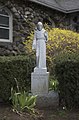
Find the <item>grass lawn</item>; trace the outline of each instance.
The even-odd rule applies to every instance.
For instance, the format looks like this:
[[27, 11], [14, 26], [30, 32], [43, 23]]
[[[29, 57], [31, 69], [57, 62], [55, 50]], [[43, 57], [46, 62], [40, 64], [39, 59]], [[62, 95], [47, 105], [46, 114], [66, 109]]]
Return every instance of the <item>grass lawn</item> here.
[[78, 110], [74, 111], [76, 110], [72, 111], [68, 111], [60, 110], [59, 109], [55, 110], [47, 108], [47, 109], [38, 110], [39, 114], [35, 116], [31, 115], [27, 113], [20, 114], [20, 115], [12, 111], [12, 110], [11, 106], [7, 105], [0, 104], [0, 120], [79, 120], [79, 111]]

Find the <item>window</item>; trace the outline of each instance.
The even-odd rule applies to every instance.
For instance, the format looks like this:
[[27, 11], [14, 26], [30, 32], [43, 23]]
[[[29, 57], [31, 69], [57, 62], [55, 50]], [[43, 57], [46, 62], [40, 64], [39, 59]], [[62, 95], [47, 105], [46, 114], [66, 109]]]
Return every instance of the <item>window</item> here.
[[1, 8], [0, 11], [0, 41], [3, 42], [12, 42], [12, 32], [13, 34], [12, 29], [12, 15], [10, 11], [6, 8]]

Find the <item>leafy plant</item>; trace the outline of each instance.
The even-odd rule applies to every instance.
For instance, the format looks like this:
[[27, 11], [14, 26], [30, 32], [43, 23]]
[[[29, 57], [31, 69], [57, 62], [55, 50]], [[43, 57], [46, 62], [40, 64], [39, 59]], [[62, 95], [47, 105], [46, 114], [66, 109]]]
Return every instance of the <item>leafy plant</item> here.
[[22, 111], [26, 110], [30, 111], [34, 113], [34, 107], [36, 104], [36, 100], [37, 96], [33, 96], [28, 94], [30, 93], [23, 91], [24, 92], [20, 92], [20, 90], [18, 82], [16, 78], [14, 79], [16, 83], [16, 85], [17, 91], [13, 89], [13, 86], [11, 89], [11, 95], [10, 99], [12, 102], [13, 107], [15, 111]]
[[11, 97], [8, 99], [11, 100], [12, 104], [14, 109], [18, 109], [18, 105], [19, 107], [18, 102], [18, 95], [21, 93], [16, 93], [15, 89], [14, 91], [13, 88], [11, 88]]
[[58, 89], [58, 84], [59, 84], [56, 78], [55, 77], [51, 77], [49, 83], [49, 90], [52, 90], [57, 91]]
[[28, 94], [28, 93], [24, 91], [25, 92], [16, 92], [15, 89], [14, 91], [12, 87], [11, 89], [11, 95], [10, 100], [12, 101], [13, 109], [16, 111], [23, 111], [28, 110], [29, 112], [33, 112], [34, 114], [34, 107], [36, 104], [36, 100], [37, 96], [32, 96]]

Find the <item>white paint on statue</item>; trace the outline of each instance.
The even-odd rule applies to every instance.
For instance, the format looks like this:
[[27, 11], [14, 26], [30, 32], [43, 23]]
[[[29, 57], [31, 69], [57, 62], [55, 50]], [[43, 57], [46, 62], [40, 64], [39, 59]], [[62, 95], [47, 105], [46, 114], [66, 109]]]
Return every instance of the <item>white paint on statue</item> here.
[[33, 49], [37, 50], [36, 51], [36, 63], [37, 63], [36, 67], [39, 68], [46, 69], [46, 44], [48, 37], [46, 30], [44, 29], [42, 23], [40, 22], [38, 22], [37, 27], [37, 29], [34, 34], [34, 38], [32, 48]]

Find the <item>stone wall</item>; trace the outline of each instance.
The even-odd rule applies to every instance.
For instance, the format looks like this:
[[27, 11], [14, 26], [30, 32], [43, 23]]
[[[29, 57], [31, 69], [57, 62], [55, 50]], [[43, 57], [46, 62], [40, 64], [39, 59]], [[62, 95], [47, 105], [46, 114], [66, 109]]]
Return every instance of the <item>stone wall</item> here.
[[27, 40], [27, 36], [29, 35], [30, 31], [34, 29], [35, 24], [39, 21], [42, 21], [44, 23], [49, 23], [47, 24], [53, 27], [58, 27], [64, 29], [70, 29], [76, 31], [78, 31], [78, 20], [79, 22], [78, 14], [79, 14], [78, 12], [74, 14], [75, 13], [69, 14], [65, 14], [55, 10], [50, 9], [46, 7], [33, 3], [29, 2], [23, 3], [21, 5], [20, 1], [19, 3], [13, 2], [8, 2], [7, 6], [10, 11], [12, 12], [13, 16], [13, 42], [11, 43], [6, 43], [0, 42], [0, 55], [12, 55], [25, 54], [25, 50], [23, 42], [26, 40]]

